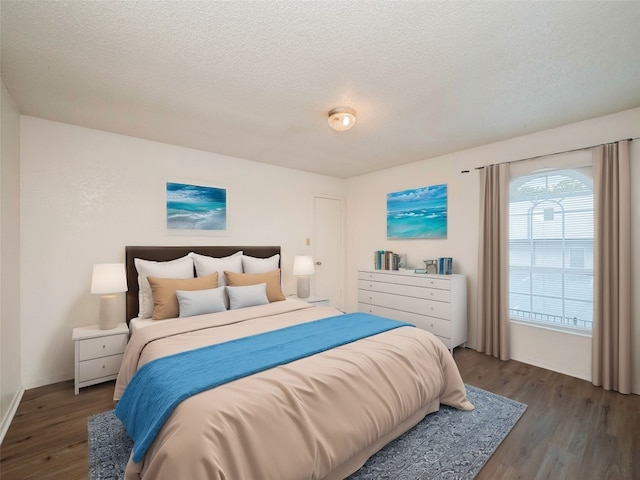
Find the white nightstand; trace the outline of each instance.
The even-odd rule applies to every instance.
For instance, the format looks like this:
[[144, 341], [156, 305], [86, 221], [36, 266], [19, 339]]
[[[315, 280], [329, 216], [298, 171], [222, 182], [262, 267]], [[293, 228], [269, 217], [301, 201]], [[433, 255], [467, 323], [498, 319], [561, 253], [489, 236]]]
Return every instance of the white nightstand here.
[[79, 388], [115, 379], [117, 376], [128, 340], [129, 330], [126, 323], [120, 323], [115, 329], [103, 330], [96, 325], [74, 328], [72, 338], [75, 344], [75, 394], [79, 394]]
[[290, 297], [296, 299], [312, 304], [318, 306], [330, 306], [329, 300], [328, 298], [316, 296], [312, 295], [306, 298], [300, 298], [295, 295], [291, 295]]

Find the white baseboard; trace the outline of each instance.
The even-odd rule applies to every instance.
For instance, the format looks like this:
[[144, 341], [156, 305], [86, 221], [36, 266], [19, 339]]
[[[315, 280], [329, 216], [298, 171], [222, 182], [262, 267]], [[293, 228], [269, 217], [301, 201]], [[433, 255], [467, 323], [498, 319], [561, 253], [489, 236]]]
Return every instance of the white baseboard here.
[[24, 388], [27, 390], [65, 381], [74, 379], [73, 373], [69, 374], [66, 374], [49, 377], [45, 377], [38, 379], [26, 382]]
[[563, 368], [559, 367], [555, 365], [548, 364], [542, 361], [528, 357], [520, 358], [516, 356], [511, 356], [512, 361], [513, 360], [540, 368], [558, 373], [575, 378], [589, 382], [591, 382], [590, 376], [585, 375], [578, 372]]
[[[562, 371], [563, 369], [554, 368], [550, 368], [550, 366], [534, 361], [530, 359], [523, 359], [511, 357], [511, 359], [519, 362], [535, 366], [541, 368], [559, 373], [586, 381], [591, 382], [591, 378], [585, 378], [573, 372], [566, 371]], [[640, 395], [640, 385], [634, 384], [632, 387], [632, 394]], [[466, 348], [470, 348], [477, 351], [476, 346], [471, 346], [467, 343]]]
[[4, 438], [15, 415], [25, 390], [21, 385], [19, 389], [16, 393], [13, 398], [9, 408], [0, 425], [0, 445]]

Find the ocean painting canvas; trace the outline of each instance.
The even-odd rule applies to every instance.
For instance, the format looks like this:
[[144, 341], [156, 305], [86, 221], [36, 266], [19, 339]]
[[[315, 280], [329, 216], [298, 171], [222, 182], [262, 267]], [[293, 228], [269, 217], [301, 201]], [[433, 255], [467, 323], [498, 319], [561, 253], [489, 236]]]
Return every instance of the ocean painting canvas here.
[[168, 229], [186, 229], [206, 231], [227, 231], [227, 189], [214, 187], [180, 183], [166, 182], [166, 216]]
[[387, 239], [434, 239], [447, 237], [447, 184], [431, 186], [401, 191], [387, 194]]

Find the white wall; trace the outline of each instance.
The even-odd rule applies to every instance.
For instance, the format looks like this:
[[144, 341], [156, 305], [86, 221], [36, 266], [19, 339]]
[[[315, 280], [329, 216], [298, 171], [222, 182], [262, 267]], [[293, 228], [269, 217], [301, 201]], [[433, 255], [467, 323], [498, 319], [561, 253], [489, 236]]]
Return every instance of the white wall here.
[[1, 441], [23, 393], [21, 373], [19, 280], [20, 276], [19, 254], [20, 250], [20, 207], [19, 196], [20, 174], [20, 114], [16, 105], [10, 96], [3, 82], [0, 81], [1, 86], [0, 107], [1, 114], [0, 119], [0, 441]]
[[[469, 296], [468, 318], [469, 345], [475, 347], [476, 337], [476, 291], [479, 212], [479, 177], [474, 167], [552, 153], [640, 136], [640, 108], [569, 125], [370, 174], [347, 179], [347, 218], [346, 308], [350, 311], [357, 310], [357, 269], [372, 267], [373, 251], [383, 249], [407, 254], [409, 266], [423, 267], [422, 260], [446, 256], [454, 257], [454, 272], [467, 275]], [[443, 183], [448, 184], [448, 238], [440, 240], [386, 240], [386, 193]], [[574, 336], [565, 333], [512, 324], [511, 347], [513, 359], [540, 366], [581, 378], [591, 379], [590, 337]], [[640, 139], [631, 145], [632, 166], [633, 268], [633, 332], [634, 392], [640, 394]]]
[[[280, 244], [283, 249], [283, 283], [287, 294], [295, 292], [295, 283], [287, 267], [295, 254], [312, 254], [311, 247], [305, 247], [305, 239], [313, 235], [313, 194], [346, 196], [346, 309], [356, 310], [356, 269], [371, 266], [373, 250], [388, 249], [408, 254], [409, 263], [419, 266], [423, 258], [453, 256], [455, 272], [467, 274], [469, 291], [469, 344], [475, 346], [478, 211], [478, 166], [640, 136], [640, 108], [350, 179], [346, 181], [302, 172], [23, 116], [21, 126], [21, 275], [21, 296], [23, 383], [28, 388], [73, 377], [72, 327], [96, 323], [99, 300], [89, 294], [92, 263], [123, 261], [125, 244]], [[230, 207], [230, 234], [226, 236], [180, 236], [167, 233], [164, 227], [164, 181], [181, 180], [228, 187]], [[449, 190], [449, 234], [446, 240], [386, 241], [386, 193], [395, 191], [447, 182]], [[582, 378], [590, 377], [589, 339], [513, 325], [512, 350], [515, 359], [542, 366]], [[634, 292], [640, 293], [640, 214], [640, 141], [632, 142], [632, 172]], [[640, 392], [640, 295], [633, 296], [634, 392]]]
[[[305, 246], [305, 239], [313, 237], [313, 196], [318, 193], [342, 197], [344, 182], [339, 179], [63, 124], [23, 115], [21, 124], [22, 278], [22, 339], [24, 384], [29, 388], [73, 377], [73, 348], [71, 336], [73, 327], [97, 323], [99, 299], [89, 293], [93, 263], [123, 262], [125, 245], [216, 244], [282, 245], [283, 287], [287, 294], [295, 293], [295, 282], [291, 274], [292, 257], [297, 254], [312, 254], [311, 247]], [[228, 226], [229, 234], [225, 236], [187, 236], [168, 233], [165, 227], [165, 182], [175, 180], [227, 188], [229, 208]], [[124, 296], [120, 306], [124, 320]]]

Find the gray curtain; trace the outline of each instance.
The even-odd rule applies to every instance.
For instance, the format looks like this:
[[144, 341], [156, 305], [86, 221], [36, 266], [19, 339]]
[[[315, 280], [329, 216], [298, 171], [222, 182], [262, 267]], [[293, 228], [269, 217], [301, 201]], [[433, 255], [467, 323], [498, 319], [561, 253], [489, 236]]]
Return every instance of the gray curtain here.
[[478, 264], [478, 331], [477, 350], [507, 361], [510, 357], [509, 336], [508, 291], [508, 221], [509, 199], [509, 164], [505, 164], [487, 166], [480, 170], [480, 230]]
[[600, 146], [593, 149], [594, 194], [595, 207], [594, 298], [594, 320], [592, 338], [592, 383], [607, 390], [613, 390], [623, 393], [631, 393], [631, 227], [630, 172], [629, 141], [623, 141]]

